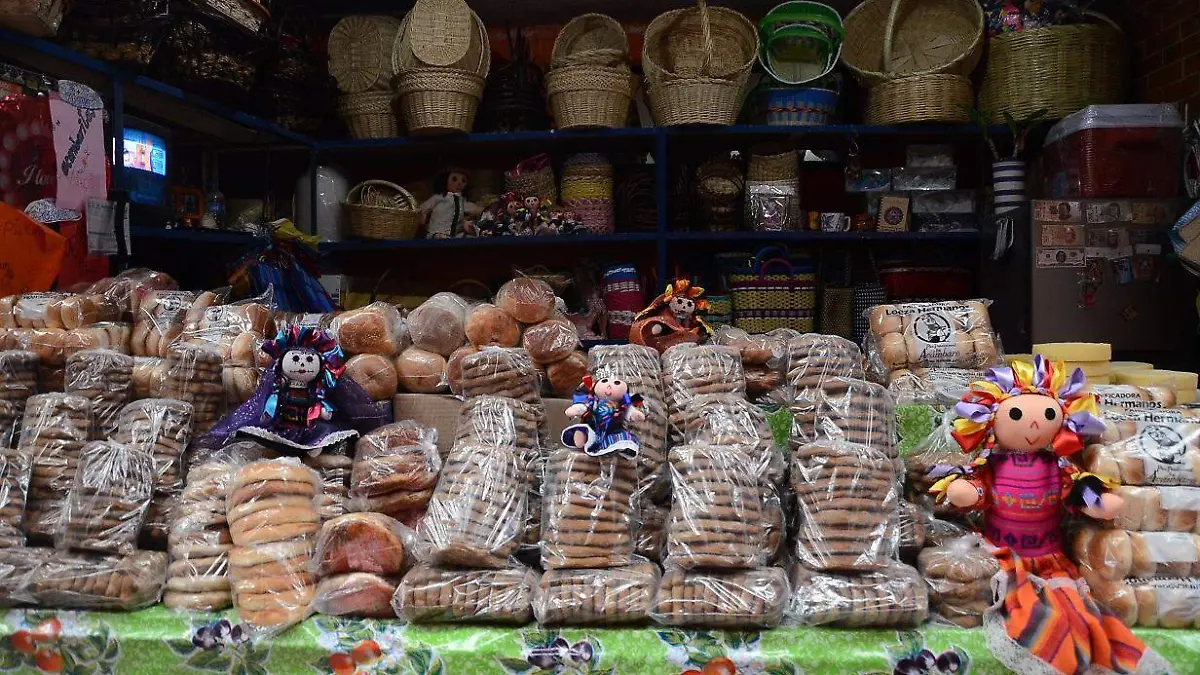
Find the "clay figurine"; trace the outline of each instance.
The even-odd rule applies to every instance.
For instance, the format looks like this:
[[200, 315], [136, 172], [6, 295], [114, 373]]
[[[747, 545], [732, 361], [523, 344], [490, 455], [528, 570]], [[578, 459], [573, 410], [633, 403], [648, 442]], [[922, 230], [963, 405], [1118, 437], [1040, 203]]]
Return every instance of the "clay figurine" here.
[[573, 404], [564, 411], [569, 418], [581, 420], [563, 430], [561, 439], [564, 445], [582, 450], [589, 455], [598, 457], [616, 453], [629, 458], [636, 457], [641, 446], [636, 435], [626, 428], [626, 422], [639, 423], [645, 419], [645, 414], [640, 409], [642, 398], [640, 394], [630, 394], [628, 382], [607, 376], [595, 381], [590, 375], [584, 377], [580, 387], [573, 397]]
[[699, 343], [712, 332], [701, 316], [708, 311], [709, 303], [703, 297], [704, 289], [684, 279], [676, 279], [646, 308], [636, 316], [630, 332], [630, 342], [653, 348], [662, 353], [672, 346], [684, 343]]

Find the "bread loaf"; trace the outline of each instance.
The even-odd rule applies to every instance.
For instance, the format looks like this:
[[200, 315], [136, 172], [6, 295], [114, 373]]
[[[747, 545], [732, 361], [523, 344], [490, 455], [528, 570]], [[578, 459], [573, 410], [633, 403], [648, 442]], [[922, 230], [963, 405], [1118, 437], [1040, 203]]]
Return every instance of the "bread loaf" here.
[[465, 324], [468, 305], [464, 299], [454, 293], [437, 293], [409, 314], [409, 330], [414, 346], [447, 357], [466, 342]]
[[927, 590], [916, 570], [899, 562], [893, 562], [882, 569], [859, 575], [840, 575], [814, 572], [799, 564], [793, 565], [791, 578], [793, 601], [790, 611], [792, 616], [802, 623], [810, 625], [829, 624], [848, 627], [912, 627], [923, 623], [928, 614], [929, 602]]
[[399, 312], [394, 306], [381, 302], [375, 302], [363, 308], [346, 312], [338, 316], [331, 325], [339, 344], [347, 354], [374, 354], [390, 356], [399, 352], [402, 346], [403, 322]]
[[360, 354], [350, 358], [346, 363], [344, 374], [361, 386], [374, 401], [390, 401], [397, 391], [398, 385], [398, 376], [395, 366], [391, 360], [386, 357], [375, 354]]
[[521, 327], [511, 315], [496, 306], [485, 303], [472, 308], [467, 315], [465, 326], [465, 334], [471, 344], [478, 347], [486, 346], [515, 347], [519, 345], [521, 340]]
[[549, 285], [538, 279], [519, 277], [506, 282], [496, 294], [496, 305], [523, 324], [536, 324], [549, 318], [555, 310], [555, 294]]
[[443, 390], [448, 386], [446, 377], [447, 367], [446, 359], [439, 354], [416, 347], [410, 347], [402, 352], [395, 360], [395, 366], [400, 386], [406, 391], [416, 393], [435, 393]]

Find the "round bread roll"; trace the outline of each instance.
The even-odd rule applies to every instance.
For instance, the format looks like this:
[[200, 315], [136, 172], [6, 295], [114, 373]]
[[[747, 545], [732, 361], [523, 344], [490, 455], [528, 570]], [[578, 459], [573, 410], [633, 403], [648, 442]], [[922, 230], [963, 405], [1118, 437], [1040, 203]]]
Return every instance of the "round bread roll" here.
[[447, 357], [467, 341], [465, 330], [466, 304], [462, 298], [452, 293], [440, 293], [433, 296], [409, 314], [409, 330], [413, 345], [421, 349]]
[[1143, 627], [1159, 627], [1157, 595], [1153, 588], [1146, 586], [1137, 586], [1134, 590], [1137, 608], [1137, 625]]
[[366, 572], [384, 575], [397, 575], [403, 572], [406, 555], [403, 541], [397, 534], [401, 529], [399, 523], [389, 516], [376, 513], [350, 513], [330, 520], [324, 524], [318, 538], [317, 553], [320, 575], [325, 576], [355, 572]]
[[891, 305], [878, 305], [870, 310], [869, 317], [869, 324], [872, 331], [877, 335], [882, 336], [891, 333], [899, 333], [902, 328], [902, 320], [900, 316], [889, 313], [895, 311], [895, 306]]
[[991, 328], [988, 309], [984, 303], [977, 301], [969, 301], [965, 303], [965, 318], [967, 330], [971, 331], [980, 330], [985, 330], [990, 332]]
[[535, 364], [548, 364], [563, 360], [579, 346], [578, 334], [574, 325], [564, 319], [555, 318], [547, 320], [527, 328], [521, 341], [524, 348], [528, 353]]
[[1134, 562], [1134, 552], [1132, 539], [1125, 530], [1095, 530], [1086, 543], [1086, 558], [1082, 559], [1102, 578], [1109, 581], [1118, 581], [1128, 577]]
[[395, 366], [391, 360], [383, 356], [372, 354], [360, 354], [349, 359], [346, 364], [345, 374], [358, 384], [376, 401], [390, 400], [397, 392], [398, 378]]
[[1110, 609], [1128, 626], [1134, 625], [1137, 619], [1138, 605], [1133, 587], [1122, 581], [1117, 582], [1100, 579], [1090, 579], [1089, 585], [1096, 600]]
[[555, 294], [549, 285], [538, 279], [519, 277], [506, 282], [499, 290], [496, 296], [496, 305], [524, 324], [534, 324], [547, 320], [555, 311]]
[[259, 383], [259, 371], [254, 366], [227, 366], [223, 368], [222, 373], [227, 402], [234, 405], [238, 405], [252, 397]]
[[323, 579], [317, 587], [314, 609], [321, 614], [367, 618], [395, 618], [395, 612], [391, 604], [392, 597], [396, 590], [396, 584], [374, 574], [362, 573], [351, 573]]
[[446, 376], [451, 391], [457, 394], [461, 392], [462, 366], [462, 362], [466, 357], [479, 352], [482, 349], [473, 345], [466, 345], [454, 351], [447, 361]]
[[385, 303], [377, 302], [360, 309], [344, 313], [334, 322], [334, 329], [339, 343], [347, 354], [377, 354], [390, 356], [398, 352], [400, 348], [403, 320], [396, 308]]
[[66, 331], [59, 329], [39, 329], [30, 331], [29, 338], [30, 350], [36, 353], [42, 365], [60, 366], [65, 364], [65, 351], [64, 351]]
[[578, 388], [588, 371], [588, 361], [586, 353], [575, 351], [562, 360], [549, 364], [546, 368], [546, 377], [552, 391], [557, 398], [570, 398]]
[[998, 361], [998, 353], [993, 334], [987, 329], [977, 329], [972, 331], [968, 334], [972, 343], [975, 353], [974, 366], [979, 367], [991, 365]]
[[472, 345], [479, 346], [485, 346], [516, 347], [521, 341], [521, 327], [507, 312], [491, 304], [482, 304], [471, 310], [467, 317], [465, 325], [465, 335]]
[[882, 335], [880, 339], [880, 355], [884, 364], [889, 370], [893, 370], [905, 367], [909, 362], [908, 352], [904, 335], [898, 332], [889, 332]]
[[446, 359], [439, 354], [415, 347], [411, 347], [400, 354], [396, 359], [395, 364], [400, 384], [405, 391], [416, 393], [435, 393], [443, 389], [447, 381], [446, 375], [447, 365]]
[[59, 316], [63, 328], [72, 329], [91, 325], [97, 322], [99, 318], [99, 310], [91, 300], [84, 296], [75, 295], [63, 299], [57, 303]]
[[243, 332], [234, 337], [230, 345], [228, 363], [239, 365], [254, 365], [257, 360], [256, 355], [264, 340], [260, 334], [249, 332]]

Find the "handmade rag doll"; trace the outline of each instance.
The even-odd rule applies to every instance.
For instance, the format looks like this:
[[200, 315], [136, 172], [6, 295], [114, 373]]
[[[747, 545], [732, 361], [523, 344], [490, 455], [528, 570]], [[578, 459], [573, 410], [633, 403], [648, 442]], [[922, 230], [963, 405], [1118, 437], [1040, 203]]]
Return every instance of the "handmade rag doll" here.
[[351, 379], [341, 377], [345, 367], [345, 356], [334, 338], [324, 330], [293, 325], [279, 332], [274, 340], [264, 343], [262, 349], [275, 360], [263, 374], [256, 393], [214, 427], [202, 442], [205, 447], [218, 448], [236, 437], [251, 439], [285, 454], [316, 456], [325, 450], [349, 440], [384, 423], [384, 415], [362, 388]]
[[465, 194], [469, 179], [466, 172], [460, 169], [451, 169], [440, 174], [435, 178], [433, 193], [420, 207], [427, 231], [427, 238], [451, 238], [460, 237], [473, 233], [473, 220], [482, 213], [483, 209], [476, 204], [467, 200]]
[[615, 453], [631, 458], [636, 457], [640, 448], [639, 439], [624, 426], [626, 422], [638, 423], [645, 419], [645, 414], [639, 409], [642, 403], [642, 395], [630, 394], [627, 381], [606, 377], [594, 381], [590, 375], [584, 377], [580, 387], [573, 397], [573, 403], [565, 412], [569, 418], [580, 419], [579, 423], [570, 425], [561, 433], [563, 445], [580, 449], [592, 456], [604, 456]]
[[1098, 520], [1113, 520], [1122, 510], [1123, 500], [1113, 492], [1117, 486], [1108, 479], [1082, 471], [1068, 458], [1084, 448], [1080, 437], [1098, 436], [1105, 426], [1096, 415], [1096, 396], [1084, 392], [1085, 377], [1081, 369], [1067, 375], [1061, 363], [1052, 363], [1036, 356], [1034, 363], [1013, 362], [1011, 367], [989, 369], [986, 380], [975, 382], [956, 407], [952, 435], [966, 453], [978, 453], [967, 467], [935, 467], [933, 475], [940, 478], [930, 490], [939, 503], [984, 511], [984, 534], [1002, 568], [993, 581], [997, 601], [985, 614], [984, 625], [989, 647], [1001, 663], [1021, 675], [1168, 673], [1167, 663], [1149, 649], [1111, 612], [1096, 603], [1063, 549], [1063, 520], [1068, 511]]

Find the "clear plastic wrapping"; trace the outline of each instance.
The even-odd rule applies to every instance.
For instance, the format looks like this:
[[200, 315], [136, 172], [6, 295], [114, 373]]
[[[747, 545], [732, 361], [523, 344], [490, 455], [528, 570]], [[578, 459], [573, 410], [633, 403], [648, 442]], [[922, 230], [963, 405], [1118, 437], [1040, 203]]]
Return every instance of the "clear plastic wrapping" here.
[[400, 389], [413, 393], [437, 393], [446, 391], [449, 385], [447, 360], [439, 354], [416, 347], [409, 347], [401, 352], [394, 361]]
[[505, 566], [521, 539], [527, 506], [527, 491], [521, 459], [515, 450], [503, 447], [458, 443], [445, 459], [441, 475], [420, 528], [423, 549], [422, 560], [436, 564], [486, 568], [500, 568]]
[[539, 279], [524, 277], [517, 277], [505, 283], [498, 291], [495, 298], [495, 304], [522, 324], [536, 324], [549, 318], [555, 312], [555, 293], [547, 283]]
[[339, 344], [347, 354], [376, 354], [390, 356], [399, 353], [402, 347], [405, 328], [404, 320], [399, 311], [393, 306], [383, 302], [376, 302], [356, 310], [351, 310], [337, 316], [331, 324], [331, 329], [337, 338]]
[[805, 625], [831, 625], [856, 628], [867, 627], [910, 628], [918, 626], [926, 620], [929, 612], [929, 594], [917, 570], [900, 562], [894, 562], [878, 570], [855, 575], [815, 572], [798, 563], [792, 567], [791, 578], [792, 599], [788, 611], [789, 618]]
[[436, 294], [409, 313], [408, 328], [412, 342], [415, 347], [447, 357], [467, 342], [465, 327], [468, 305], [465, 299], [453, 293], [444, 292]]
[[399, 383], [396, 368], [392, 360], [386, 357], [375, 354], [361, 354], [351, 357], [346, 363], [344, 374], [361, 386], [374, 401], [390, 401], [397, 391]]
[[[681, 344], [668, 349], [662, 356], [662, 377], [669, 419], [675, 418], [683, 411], [691, 407], [697, 396], [708, 394], [728, 394], [746, 396], [746, 382], [740, 354], [735, 348], [705, 345]], [[672, 423], [671, 428], [672, 437], [677, 442], [682, 439], [682, 430]]]
[[790, 592], [786, 573], [782, 568], [770, 567], [743, 570], [717, 571], [687, 571], [669, 566], [664, 572], [655, 595], [650, 615], [658, 623], [672, 626], [742, 630], [753, 628], [772, 628], [780, 623], [788, 603]]
[[588, 358], [586, 353], [579, 351], [573, 351], [563, 359], [547, 365], [545, 371], [545, 377], [549, 390], [555, 397], [564, 398], [571, 398], [581, 384], [583, 378], [588, 372]]
[[222, 381], [225, 392], [225, 401], [230, 409], [234, 409], [254, 395], [258, 388], [262, 371], [256, 366], [226, 365], [222, 370]]
[[1132, 385], [1114, 385], [1094, 384], [1089, 387], [1090, 391], [1096, 395], [1098, 404], [1102, 410], [1126, 410], [1130, 411], [1168, 409], [1176, 407], [1177, 401], [1175, 393], [1171, 390], [1160, 387], [1144, 387]]
[[891, 394], [882, 386], [863, 380], [841, 377], [833, 377], [825, 380], [820, 388], [806, 390], [802, 396], [799, 391], [790, 407], [794, 421], [792, 443], [800, 444], [822, 440], [842, 441], [869, 446], [892, 459], [898, 457], [895, 445], [895, 405]]
[[391, 603], [399, 581], [368, 573], [355, 572], [323, 578], [317, 586], [314, 600], [312, 604], [314, 611], [321, 614], [362, 618], [394, 618], [395, 614]]
[[110, 350], [84, 350], [71, 355], [67, 362], [65, 378], [65, 392], [88, 398], [92, 404], [93, 420], [95, 427], [93, 437], [99, 439], [108, 438], [116, 431], [119, 412], [131, 398], [133, 362], [132, 357]]
[[1113, 582], [1094, 579], [1087, 579], [1093, 597], [1113, 611], [1128, 625], [1133, 626], [1179, 629], [1200, 628], [1200, 578], [1166, 578], [1162, 579], [1143, 579]]
[[166, 369], [162, 389], [162, 397], [186, 401], [193, 406], [193, 419], [196, 435], [204, 434], [218, 420], [224, 409], [224, 389], [222, 381], [222, 360], [219, 352], [205, 345], [183, 344], [171, 349], [166, 358]]
[[667, 563], [682, 568], [743, 568], [756, 566], [765, 562], [762, 497], [754, 463], [744, 451], [732, 446], [683, 445], [672, 448], [668, 456], [671, 468], [673, 501], [667, 527]]
[[465, 336], [471, 345], [478, 347], [490, 346], [505, 347], [518, 347], [521, 342], [521, 325], [507, 312], [492, 304], [484, 303], [473, 307], [467, 312], [464, 326]]
[[447, 383], [451, 391], [456, 395], [462, 396], [462, 362], [466, 357], [479, 352], [482, 348], [471, 345], [466, 345], [456, 350], [447, 358], [446, 365], [446, 377]]
[[790, 478], [796, 496], [799, 527], [796, 537], [796, 559], [808, 568], [819, 571], [867, 571], [885, 567], [896, 557], [899, 537], [898, 526], [899, 487], [893, 462], [882, 453], [868, 446], [844, 442], [819, 442], [800, 447], [793, 453]]
[[539, 624], [545, 626], [611, 626], [646, 621], [660, 577], [658, 566], [645, 561], [635, 562], [629, 566], [592, 570], [574, 569], [545, 571], [533, 592], [532, 609]]
[[60, 553], [48, 548], [26, 548], [22, 546], [0, 548], [0, 608], [21, 604], [30, 604], [35, 601], [29, 594], [30, 589], [29, 576], [46, 559]]
[[827, 380], [834, 377], [850, 377], [860, 379], [864, 377], [861, 351], [853, 342], [837, 336], [809, 333], [789, 339], [786, 345], [787, 380], [796, 397], [803, 398], [803, 392], [821, 389]]
[[260, 348], [266, 336], [274, 334], [270, 293], [265, 297], [233, 304], [211, 306], [198, 313], [189, 313], [189, 320], [180, 337], [183, 342], [210, 346], [219, 352], [224, 362], [237, 365], [268, 365], [261, 362], [267, 358], [266, 353], [260, 354]]
[[179, 291], [149, 290], [138, 295], [137, 306], [134, 313], [135, 319], [130, 340], [131, 353], [136, 356], [166, 357], [174, 342], [180, 338], [189, 319], [199, 319], [207, 308], [219, 303], [220, 299], [216, 294], [208, 292], [198, 293]]
[[666, 526], [670, 513], [670, 506], [659, 506], [652, 504], [642, 504], [638, 510], [639, 521], [636, 525], [635, 540], [635, 554], [659, 563], [665, 556], [666, 542]]
[[1155, 485], [1200, 486], [1200, 424], [1181, 421], [1170, 421], [1169, 417], [1163, 416], [1154, 421], [1143, 419], [1118, 422], [1106, 434], [1120, 438], [1113, 443], [1092, 445], [1085, 449], [1082, 458], [1082, 466], [1087, 471], [1112, 478], [1125, 485]]
[[630, 392], [644, 397], [641, 409], [645, 416], [642, 422], [628, 422], [628, 428], [639, 438], [640, 450], [637, 458], [639, 483], [646, 496], [659, 496], [669, 484], [666, 468], [667, 434], [667, 414], [660, 359], [658, 352], [646, 346], [627, 344], [623, 345], [593, 347], [588, 354], [589, 370], [597, 380], [606, 377], [627, 381]]
[[756, 366], [775, 367], [785, 360], [784, 343], [780, 336], [769, 334], [751, 334], [742, 329], [727, 324], [719, 327], [712, 336], [711, 341], [714, 345], [732, 347], [738, 350], [744, 366]]
[[574, 324], [562, 317], [555, 317], [526, 328], [520, 343], [535, 364], [548, 365], [566, 358], [572, 354], [580, 345], [578, 333]]
[[916, 553], [924, 548], [926, 536], [926, 515], [915, 505], [901, 498], [899, 502], [898, 515], [898, 544], [901, 552], [905, 554]]
[[684, 442], [688, 444], [732, 446], [746, 453], [751, 459], [756, 475], [766, 483], [777, 485], [783, 480], [786, 469], [786, 462], [782, 450], [776, 447], [772, 430], [762, 409], [739, 396], [724, 394], [709, 394], [696, 397], [692, 406], [682, 412], [674, 423], [683, 430]]
[[[33, 456], [27, 452], [11, 449], [8, 444], [0, 443], [0, 548], [22, 547], [26, 541], [23, 529], [25, 509], [33, 466]], [[0, 411], [11, 403], [0, 401]]]
[[986, 373], [981, 370], [956, 368], [916, 368], [893, 370], [887, 377], [887, 387], [899, 404], [923, 404], [953, 407], [969, 391], [971, 383], [985, 379]]
[[378, 427], [357, 440], [350, 484], [350, 510], [378, 512], [400, 519], [406, 519], [412, 514], [422, 512], [433, 495], [443, 463], [437, 448], [437, 430], [409, 421], [405, 421]]
[[120, 410], [113, 439], [121, 443], [151, 453], [154, 459], [154, 488], [158, 491], [177, 490], [181, 485], [181, 460], [183, 452], [192, 438], [192, 405], [186, 402], [170, 399], [144, 399], [127, 405]]
[[56, 548], [82, 551], [127, 555], [135, 551], [138, 536], [154, 487], [154, 457], [146, 451], [111, 441], [94, 441], [82, 449], [73, 485], [65, 501], [55, 535]]
[[394, 518], [380, 513], [351, 513], [327, 521], [322, 527], [316, 541], [315, 570], [319, 576], [324, 577], [354, 573], [368, 573], [385, 577], [397, 577], [406, 569], [407, 557], [406, 538], [412, 534], [407, 528]]
[[167, 369], [166, 360], [158, 357], [134, 357], [134, 364], [132, 374], [132, 395], [135, 400], [161, 397], [165, 382]]
[[1116, 493], [1125, 500], [1123, 509], [1114, 521], [1115, 527], [1135, 531], [1155, 531], [1200, 533], [1200, 487], [1168, 486], [1121, 486]]
[[999, 364], [999, 341], [991, 326], [987, 301], [973, 300], [889, 305], [879, 305], [869, 310], [867, 345], [869, 364], [874, 377], [882, 382], [890, 371], [905, 368], [932, 367], [984, 368]]
[[538, 573], [533, 569], [521, 567], [495, 570], [460, 570], [435, 567], [423, 564], [413, 568], [404, 576], [391, 602], [396, 616], [414, 623], [451, 622], [478, 622], [519, 625], [528, 623], [532, 618], [531, 608], [533, 589], [538, 582]]
[[545, 569], [622, 567], [633, 562], [633, 529], [632, 496], [638, 487], [635, 464], [616, 453], [602, 457], [593, 457], [576, 449], [562, 447], [551, 452], [548, 459], [542, 506], [541, 562]]
[[349, 491], [352, 473], [353, 461], [348, 442], [330, 448], [316, 456], [307, 456], [302, 458], [302, 462], [317, 473], [321, 480], [320, 490], [317, 496], [318, 513], [322, 521], [338, 517], [351, 510], [350, 505]]
[[34, 396], [27, 400], [23, 418], [18, 450], [33, 457], [33, 470], [26, 507], [24, 527], [27, 535], [47, 540], [54, 536], [64, 502], [73, 484], [80, 459], [80, 454], [89, 437], [91, 425], [91, 404], [88, 399], [73, 395], [53, 393]]
[[464, 398], [486, 395], [500, 396], [517, 399], [532, 404], [541, 405], [540, 384], [529, 353], [522, 349], [489, 348], [465, 357], [462, 361], [462, 394]]
[[[16, 350], [32, 352], [38, 357], [39, 382], [45, 379], [51, 370], [56, 369], [60, 370], [65, 363], [65, 348], [67, 332], [61, 329], [46, 329], [13, 329], [8, 332], [8, 340]], [[56, 390], [41, 386], [42, 391], [52, 391]]]
[[122, 272], [114, 277], [106, 277], [95, 282], [88, 287], [87, 292], [90, 296], [102, 298], [102, 301], [97, 301], [98, 306], [109, 306], [125, 314], [136, 313], [139, 307], [141, 298], [150, 290], [175, 290], [179, 287], [177, 282], [167, 274], [145, 268], [134, 268]]
[[978, 535], [970, 534], [952, 539], [939, 546], [934, 546], [922, 550], [918, 557], [918, 568], [928, 587], [931, 611], [946, 620], [965, 629], [981, 626], [984, 611], [993, 604], [993, 596], [991, 580], [1001, 570], [998, 561], [984, 546], [983, 541]]
[[62, 336], [64, 356], [68, 357], [79, 351], [91, 349], [105, 349], [128, 355], [131, 350], [131, 341], [132, 327], [129, 323], [104, 322], [65, 331]]
[[25, 407], [27, 399], [38, 393], [37, 375], [39, 362], [36, 354], [28, 351], [14, 350], [0, 351], [0, 401], [9, 405], [2, 411], [6, 417], [0, 420], [0, 427], [9, 428], [4, 424], [4, 419], [15, 419], [11, 426], [15, 432], [19, 430], [19, 423]]
[[46, 557], [27, 576], [28, 593], [34, 603], [42, 606], [64, 609], [99, 610], [132, 610], [148, 607], [158, 602], [167, 574], [167, 555], [160, 552], [138, 551], [126, 556], [95, 556], [57, 552]]
[[1189, 533], [1169, 532], [1131, 532], [1120, 529], [1102, 529], [1090, 526], [1078, 528], [1071, 536], [1070, 549], [1072, 556], [1081, 566], [1091, 570], [1104, 579], [1114, 581], [1130, 577], [1183, 577], [1200, 576], [1200, 536]]
[[[17, 327], [28, 329], [60, 329], [64, 328], [58, 311], [61, 301], [68, 297], [65, 293], [33, 292], [16, 297], [12, 307], [12, 315]], [[52, 305], [56, 310], [51, 311]]]

